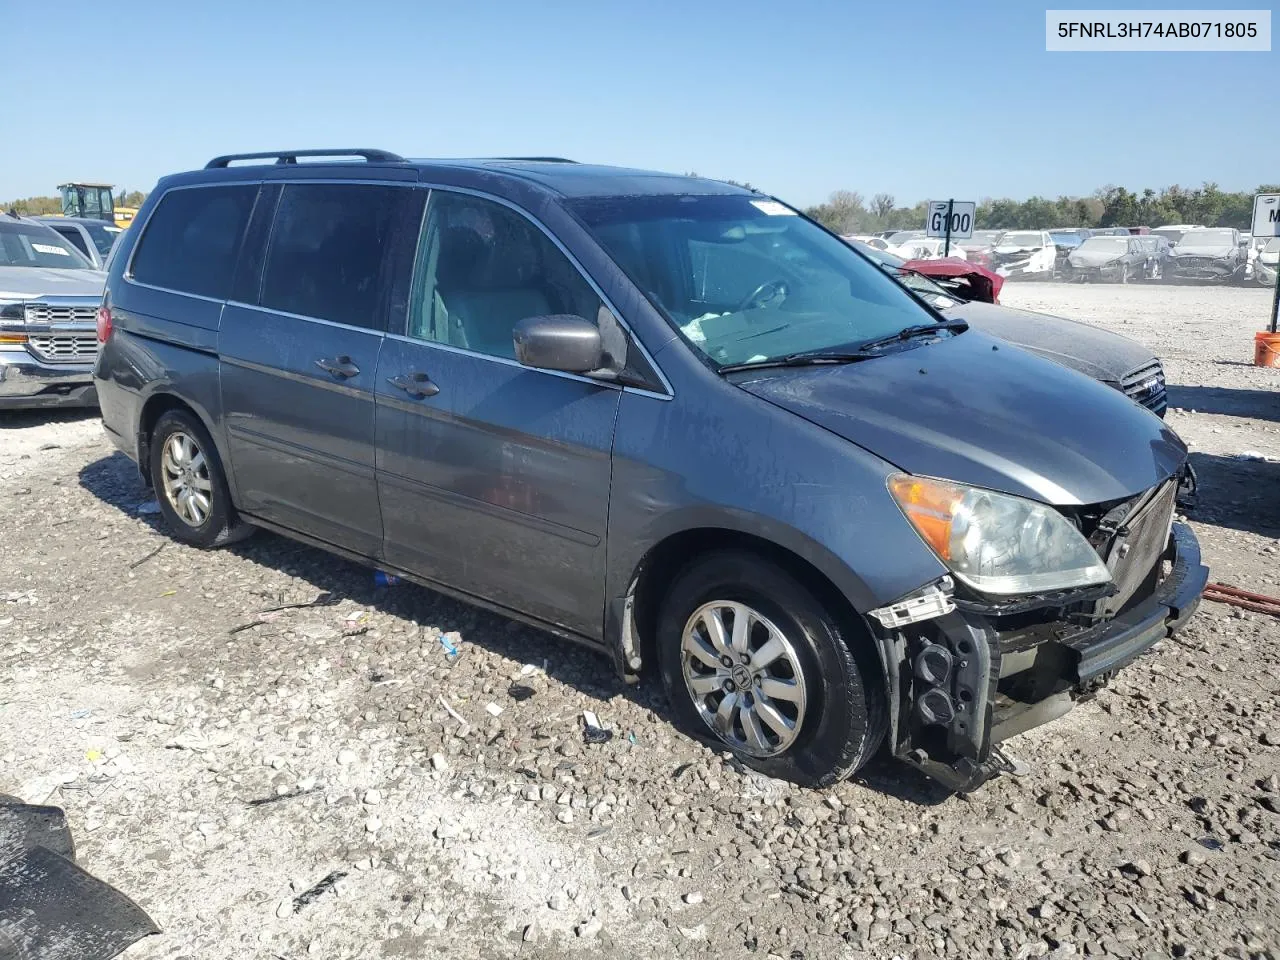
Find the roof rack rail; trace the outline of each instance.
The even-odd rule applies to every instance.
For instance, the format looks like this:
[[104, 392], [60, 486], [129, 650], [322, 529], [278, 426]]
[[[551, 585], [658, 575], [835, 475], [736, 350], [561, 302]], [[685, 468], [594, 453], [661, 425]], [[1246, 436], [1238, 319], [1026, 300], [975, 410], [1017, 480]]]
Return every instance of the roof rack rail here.
[[263, 152], [225, 155], [216, 157], [206, 164], [205, 169], [227, 168], [233, 161], [270, 159], [281, 165], [297, 164], [299, 157], [361, 157], [368, 162], [384, 162], [393, 163], [404, 162], [404, 158], [396, 154], [383, 150], [363, 148], [351, 149], [319, 149]]
[[578, 161], [566, 158], [553, 156], [517, 156], [513, 157], [497, 157], [492, 159], [501, 160], [538, 162], [565, 163], [578, 163]]

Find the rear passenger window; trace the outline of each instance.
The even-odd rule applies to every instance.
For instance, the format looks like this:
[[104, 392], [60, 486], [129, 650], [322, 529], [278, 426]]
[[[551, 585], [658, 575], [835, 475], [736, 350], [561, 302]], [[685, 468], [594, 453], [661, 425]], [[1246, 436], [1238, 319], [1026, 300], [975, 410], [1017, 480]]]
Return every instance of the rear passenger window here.
[[404, 246], [398, 237], [399, 216], [414, 203], [413, 191], [401, 187], [358, 184], [289, 184], [284, 187], [271, 234], [262, 287], [261, 305], [265, 308], [367, 328], [380, 329], [385, 305], [383, 278], [388, 275], [392, 252]]
[[136, 281], [171, 290], [222, 299], [226, 294], [243, 232], [257, 192], [257, 185], [230, 185], [170, 190], [162, 199], [147, 223], [132, 262], [131, 276]]

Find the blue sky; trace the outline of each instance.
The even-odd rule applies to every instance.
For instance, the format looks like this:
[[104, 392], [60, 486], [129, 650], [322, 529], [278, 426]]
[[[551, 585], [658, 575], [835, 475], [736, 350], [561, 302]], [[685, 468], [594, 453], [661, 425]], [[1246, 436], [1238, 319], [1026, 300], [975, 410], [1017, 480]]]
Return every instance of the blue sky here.
[[377, 146], [410, 156], [547, 155], [745, 180], [800, 205], [818, 202], [837, 188], [892, 193], [901, 205], [926, 198], [1084, 194], [1110, 182], [1135, 188], [1215, 180], [1225, 189], [1247, 189], [1280, 179], [1280, 127], [1275, 122], [1280, 54], [1045, 53], [1045, 5], [1026, 2], [869, 4], [823, 0], [708, 2], [438, 2], [239, 0], [42, 4], [0, 0], [6, 94], [0, 101], [0, 198], [51, 193], [64, 178], [103, 179], [129, 189], [148, 189], [164, 173], [199, 166], [216, 153], [307, 146]]

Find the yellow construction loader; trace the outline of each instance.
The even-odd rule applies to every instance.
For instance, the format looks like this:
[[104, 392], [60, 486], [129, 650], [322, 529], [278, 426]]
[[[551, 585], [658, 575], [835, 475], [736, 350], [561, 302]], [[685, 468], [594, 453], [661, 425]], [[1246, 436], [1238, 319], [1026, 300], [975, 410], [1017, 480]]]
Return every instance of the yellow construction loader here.
[[91, 182], [69, 182], [58, 186], [62, 202], [62, 216], [79, 217], [103, 220], [123, 229], [128, 227], [137, 213], [137, 208], [114, 205], [113, 185]]

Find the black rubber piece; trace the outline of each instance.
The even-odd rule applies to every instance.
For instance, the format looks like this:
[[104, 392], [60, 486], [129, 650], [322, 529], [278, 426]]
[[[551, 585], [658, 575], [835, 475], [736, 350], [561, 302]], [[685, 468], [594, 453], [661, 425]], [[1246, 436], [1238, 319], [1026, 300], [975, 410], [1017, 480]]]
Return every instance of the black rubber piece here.
[[[232, 504], [224, 470], [212, 439], [198, 418], [187, 411], [175, 409], [163, 413], [155, 425], [150, 442], [150, 473], [160, 510], [172, 537], [190, 545], [205, 548], [220, 547], [243, 539], [254, 532], [254, 528], [240, 520]], [[201, 527], [191, 527], [180, 518], [169, 502], [164, 487], [162, 463], [164, 445], [170, 436], [179, 430], [195, 438], [206, 459], [211, 486], [211, 510]]]
[[[40, 845], [70, 860], [75, 860], [75, 846], [65, 813], [60, 807], [26, 804], [13, 798], [0, 798], [0, 862], [6, 861]], [[4, 951], [0, 949], [0, 959]]]
[[0, 865], [0, 919], [0, 957], [4, 960], [109, 960], [143, 937], [160, 932], [150, 917], [125, 895], [92, 876], [67, 859], [43, 847], [35, 847]]
[[797, 646], [806, 685], [806, 715], [799, 739], [785, 752], [775, 757], [757, 758], [737, 752], [742, 763], [770, 776], [807, 786], [824, 787], [844, 779], [866, 763], [881, 745], [887, 728], [887, 705], [880, 666], [871, 637], [860, 632], [858, 626], [826, 608], [809, 588], [775, 563], [747, 551], [718, 551], [694, 560], [678, 575], [662, 606], [658, 623], [658, 661], [676, 722], [688, 733], [719, 750], [732, 749], [709, 729], [698, 713], [684, 681], [680, 661], [680, 640], [687, 620], [700, 605], [713, 600], [736, 600], [747, 604], [764, 614]]

